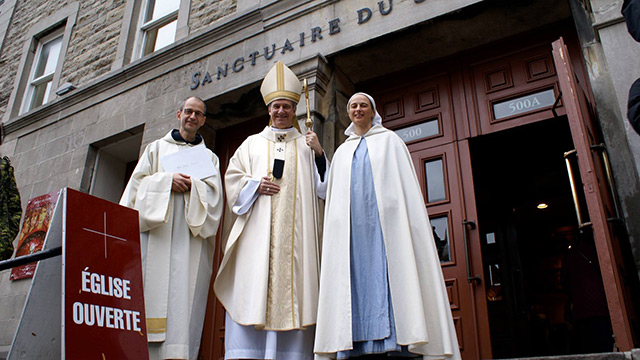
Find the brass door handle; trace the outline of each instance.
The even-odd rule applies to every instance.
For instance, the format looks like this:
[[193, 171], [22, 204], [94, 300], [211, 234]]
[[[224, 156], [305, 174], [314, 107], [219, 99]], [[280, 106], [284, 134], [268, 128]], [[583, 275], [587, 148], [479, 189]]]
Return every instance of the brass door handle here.
[[590, 147], [592, 151], [598, 151], [601, 155], [604, 168], [606, 176], [607, 182], [611, 196], [615, 213], [615, 218], [611, 219], [608, 219], [609, 221], [614, 220], [621, 220], [617, 195], [615, 188], [607, 149], [605, 145], [601, 143], [602, 144], [595, 144]]
[[573, 171], [569, 157], [578, 155], [575, 149], [564, 153], [565, 162], [570, 183], [571, 191], [577, 218], [578, 222], [578, 228], [581, 229], [586, 226], [590, 226], [593, 224], [590, 222], [583, 222], [577, 190], [575, 182], [575, 179], [573, 175]]
[[468, 249], [467, 228], [470, 228], [472, 230], [476, 229], [476, 225], [474, 221], [467, 221], [466, 219], [462, 221], [463, 227], [463, 233], [464, 247], [466, 264], [467, 274], [467, 280], [469, 284], [473, 282], [477, 284], [481, 284], [481, 276], [479, 275], [472, 276], [470, 265], [469, 254]]

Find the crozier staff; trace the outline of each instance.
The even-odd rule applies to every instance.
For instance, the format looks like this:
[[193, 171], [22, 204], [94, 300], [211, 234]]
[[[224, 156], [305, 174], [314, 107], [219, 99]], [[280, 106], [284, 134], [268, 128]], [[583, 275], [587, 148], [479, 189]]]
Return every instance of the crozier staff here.
[[383, 127], [372, 96], [357, 92], [348, 102], [347, 111], [352, 123], [344, 133], [349, 137], [335, 152], [329, 176], [329, 184], [326, 204], [318, 315], [314, 350], [318, 358], [377, 358], [375, 354], [387, 354], [422, 357], [426, 359], [460, 359], [459, 349], [441, 269], [428, 216], [410, 155], [403, 141], [393, 132]]

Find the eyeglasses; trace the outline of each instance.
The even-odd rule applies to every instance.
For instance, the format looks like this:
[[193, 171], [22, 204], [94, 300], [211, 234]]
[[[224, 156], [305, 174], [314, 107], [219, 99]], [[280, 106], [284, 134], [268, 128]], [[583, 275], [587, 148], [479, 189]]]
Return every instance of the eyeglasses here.
[[196, 118], [204, 118], [205, 114], [197, 110], [189, 109], [191, 108], [187, 108], [182, 110], [182, 113], [189, 117], [193, 114], [195, 114]]

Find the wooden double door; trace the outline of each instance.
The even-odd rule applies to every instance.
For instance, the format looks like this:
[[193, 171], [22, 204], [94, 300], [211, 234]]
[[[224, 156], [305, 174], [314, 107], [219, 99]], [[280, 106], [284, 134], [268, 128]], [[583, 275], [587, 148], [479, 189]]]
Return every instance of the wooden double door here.
[[[560, 280], [568, 271], [569, 261], [564, 262], [573, 243], [557, 241], [557, 233], [567, 231], [593, 244], [597, 258], [588, 261], [598, 268], [594, 277], [607, 302], [604, 319], [609, 322], [617, 350], [629, 350], [638, 345], [637, 320], [633, 299], [637, 279], [633, 263], [626, 253], [628, 242], [620, 216], [605, 145], [598, 124], [578, 45], [571, 52], [561, 38], [553, 42], [543, 42], [499, 57], [489, 53], [476, 56], [477, 61], [461, 64], [431, 68], [425, 76], [419, 76], [420, 70], [405, 74], [396, 74], [370, 87], [385, 126], [395, 131], [405, 142], [411, 154], [422, 189], [424, 202], [430, 217], [462, 354], [465, 359], [564, 354], [581, 351], [578, 345], [572, 344], [572, 334], [564, 334], [560, 344], [554, 343], [549, 331], [577, 332], [558, 317], [579, 293]], [[500, 224], [504, 228], [518, 228], [508, 219], [516, 209], [514, 204], [506, 214], [492, 211], [498, 208], [478, 206], [477, 197], [488, 190], [487, 182], [501, 183], [490, 177], [516, 174], [516, 166], [505, 162], [495, 174], [483, 174], [491, 168], [492, 158], [511, 151], [526, 152], [532, 166], [536, 166], [550, 178], [514, 194], [510, 204], [523, 203], [540, 190], [553, 189], [543, 182], [563, 184], [564, 188], [555, 200], [573, 201], [575, 213], [566, 207], [561, 219], [529, 221], [530, 233], [536, 232], [535, 226], [547, 226], [558, 250], [549, 249], [544, 260], [534, 260], [527, 250], [536, 246], [524, 243], [533, 239], [521, 228], [509, 234], [495, 232], [490, 226]], [[513, 349], [499, 339], [501, 333], [510, 333], [509, 342], [520, 336], [535, 336], [539, 319], [549, 345], [544, 351], [533, 349]], [[537, 289], [531, 276], [507, 273], [524, 270], [553, 272], [543, 290]], [[520, 241], [518, 250], [497, 255], [498, 259], [491, 259], [491, 247], [499, 241]], [[513, 133], [520, 137], [520, 141], [507, 141], [512, 146], [487, 146], [492, 141]], [[520, 307], [511, 324], [500, 319], [505, 310], [516, 311], [518, 298], [530, 308]], [[548, 159], [538, 161], [551, 141], [565, 140]], [[507, 294], [500, 294], [500, 275], [512, 280]], [[495, 300], [507, 302], [508, 297], [511, 301], [501, 312], [494, 311]], [[567, 170], [561, 174], [555, 171], [564, 154]], [[498, 264], [513, 264], [519, 262], [530, 262], [528, 270], [522, 263], [501, 269]], [[551, 136], [543, 130], [566, 132], [565, 138], [555, 133]], [[527, 179], [514, 177], [513, 182], [526, 183]], [[494, 151], [479, 154], [480, 147]], [[553, 265], [545, 265], [546, 260], [553, 260]], [[499, 193], [502, 189], [492, 186]]]
[[[580, 223], [572, 225], [580, 232], [585, 225], [592, 230], [613, 330], [619, 350], [629, 350], [638, 344], [632, 325], [637, 318], [632, 305], [631, 290], [626, 284], [624, 251], [625, 237], [611, 221], [618, 212], [607, 159], [603, 155], [601, 136], [595, 121], [585, 74], [579, 52], [570, 52], [561, 39], [552, 43], [545, 41], [502, 56], [477, 56], [472, 61], [458, 64], [454, 62], [420, 71], [392, 75], [363, 86], [375, 99], [385, 127], [395, 131], [405, 142], [411, 154], [422, 189], [424, 203], [430, 217], [463, 359], [493, 358], [496, 341], [488, 302], [494, 297], [494, 272], [499, 269], [487, 263], [486, 245], [496, 240], [479, 219], [496, 218], [500, 214], [478, 214], [477, 194], [482, 190], [475, 182], [483, 161], [474, 160], [474, 141], [494, 134], [543, 122], [569, 124], [568, 132], [579, 160], [566, 176], [572, 177], [574, 198]], [[211, 291], [201, 350], [204, 359], [220, 359], [223, 353], [224, 312]], [[221, 158], [221, 168], [225, 168], [235, 149], [247, 135], [258, 132], [266, 123], [266, 119], [257, 119], [218, 135], [216, 151]], [[218, 264], [222, 256], [218, 248], [215, 256]]]

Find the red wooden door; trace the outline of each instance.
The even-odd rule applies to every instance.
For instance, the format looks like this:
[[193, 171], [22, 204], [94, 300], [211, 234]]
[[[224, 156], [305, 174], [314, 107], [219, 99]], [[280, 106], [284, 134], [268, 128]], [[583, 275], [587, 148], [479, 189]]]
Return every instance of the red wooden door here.
[[469, 150], [466, 140], [457, 141], [454, 105], [455, 100], [451, 90], [449, 75], [439, 75], [413, 84], [374, 95], [385, 126], [395, 131], [405, 142], [411, 154], [422, 190], [425, 204], [430, 218], [451, 307], [461, 352], [464, 359], [491, 358], [491, 352], [483, 276], [480, 242], [475, 222], [475, 205]]
[[[590, 103], [588, 94], [579, 82], [570, 57], [569, 51], [562, 38], [553, 43], [553, 56], [558, 77], [559, 86], [569, 122], [575, 150], [566, 154], [567, 166], [571, 177], [577, 172], [573, 191], [577, 217], [580, 229], [592, 232], [596, 247], [616, 343], [620, 350], [629, 351], [638, 344], [638, 334], [634, 333], [633, 324], [639, 322], [632, 296], [636, 283], [635, 269], [629, 262], [629, 252], [625, 248], [628, 243], [622, 221], [619, 216], [616, 202], [615, 191], [605, 147], [594, 110]], [[576, 163], [578, 170], [573, 169]]]

